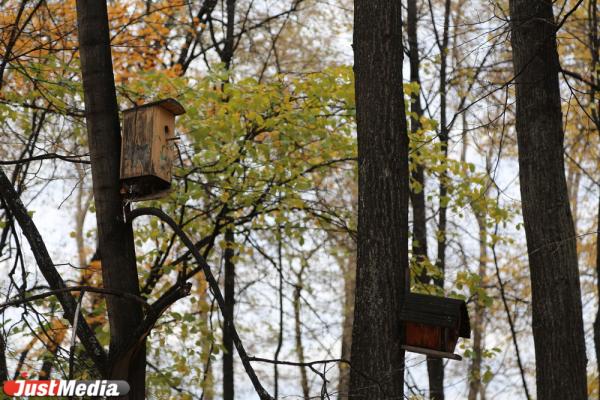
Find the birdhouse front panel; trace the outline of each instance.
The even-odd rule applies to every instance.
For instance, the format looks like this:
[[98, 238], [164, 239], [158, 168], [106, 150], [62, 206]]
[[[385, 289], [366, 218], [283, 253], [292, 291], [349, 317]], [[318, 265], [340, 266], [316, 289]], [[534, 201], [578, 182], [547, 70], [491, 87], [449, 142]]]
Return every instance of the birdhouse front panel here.
[[438, 350], [442, 351], [442, 333], [441, 328], [424, 324], [412, 323], [406, 323], [406, 344], [413, 346]]
[[153, 169], [151, 153], [153, 143], [154, 129], [154, 110], [149, 107], [127, 111], [124, 113], [121, 161], [121, 179], [135, 178], [147, 175], [152, 175]]

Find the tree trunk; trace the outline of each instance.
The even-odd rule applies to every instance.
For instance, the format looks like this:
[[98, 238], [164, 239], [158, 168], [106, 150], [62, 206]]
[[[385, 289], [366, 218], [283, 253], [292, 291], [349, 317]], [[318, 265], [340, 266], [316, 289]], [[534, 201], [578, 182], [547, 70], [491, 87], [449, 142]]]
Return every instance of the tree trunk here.
[[[439, 84], [440, 106], [440, 130], [439, 135], [442, 146], [443, 158], [442, 162], [445, 163], [448, 157], [449, 131], [447, 117], [447, 59], [449, 39], [449, 24], [451, 8], [451, 0], [445, 0], [444, 5], [444, 19], [442, 37], [441, 43], [438, 39], [438, 46], [440, 53], [440, 71]], [[446, 166], [440, 174], [439, 183], [439, 192], [438, 241], [436, 264], [439, 276], [433, 280], [435, 285], [439, 287], [443, 293], [444, 287], [444, 281], [447, 239], [447, 222], [448, 172]], [[429, 396], [431, 400], [444, 400], [444, 368], [443, 359], [428, 357], [427, 362], [427, 366], [429, 377]]]
[[[484, 325], [485, 307], [480, 298], [476, 298], [474, 304], [475, 313], [472, 326], [473, 334], [473, 358], [469, 370], [469, 385], [468, 400], [476, 400], [483, 389], [481, 372], [482, 364], [483, 336]], [[481, 212], [474, 209], [474, 213], [479, 227], [479, 260], [478, 273], [481, 285], [485, 284], [486, 267], [487, 259], [487, 229], [485, 219]], [[486, 197], [485, 193], [482, 199]]]
[[4, 381], [8, 380], [8, 372], [6, 358], [6, 344], [4, 336], [2, 332], [0, 332], [0, 381], [4, 382]]
[[406, 290], [408, 270], [408, 139], [404, 103], [402, 69], [403, 61], [402, 26], [402, 9], [400, 1], [368, 0], [355, 0], [354, 38], [359, 175], [358, 228], [358, 246], [355, 309], [351, 355], [350, 395], [354, 399], [378, 399], [403, 398], [404, 374], [404, 352], [401, 348], [404, 336], [399, 316]]
[[[345, 261], [345, 270], [343, 271], [344, 285], [344, 301], [342, 335], [341, 358], [345, 360], [351, 360], [352, 330], [354, 318], [354, 306], [356, 278], [356, 252], [355, 243], [352, 241], [348, 247], [350, 251]], [[338, 397], [340, 400], [345, 399], [349, 399], [350, 383], [350, 366], [346, 363], [342, 361], [339, 365], [339, 373], [340, 375], [338, 387]], [[339, 260], [341, 266], [344, 261]]]
[[558, 77], [559, 65], [556, 41], [556, 25], [551, 2], [536, 0], [511, 0], [510, 5], [514, 70], [516, 78], [516, 127], [518, 140], [521, 196], [530, 267], [532, 294], [532, 326], [536, 357], [537, 399], [587, 399], [586, 358], [575, 234], [566, 185], [563, 151], [564, 138]]
[[[302, 338], [301, 319], [301, 292], [303, 288], [303, 274], [306, 264], [303, 264], [300, 270], [297, 274], [297, 278], [293, 296], [294, 319], [295, 329], [295, 346], [299, 364], [305, 362], [304, 349]], [[300, 371], [300, 381], [304, 400], [310, 400], [309, 386], [306, 366], [303, 365], [299, 367]]]
[[277, 230], [277, 258], [276, 269], [278, 270], [279, 280], [278, 284], [279, 328], [277, 339], [277, 345], [273, 357], [274, 361], [274, 399], [277, 400], [279, 395], [279, 367], [278, 362], [284, 339], [283, 335], [284, 325], [284, 311], [283, 300], [284, 296], [283, 261], [282, 252], [283, 248], [282, 227], [280, 224]]
[[[87, 126], [100, 252], [102, 256], [103, 287], [136, 295], [140, 294], [136, 264], [132, 225], [124, 220], [123, 204], [120, 194], [119, 167], [120, 163], [120, 136], [119, 117], [111, 58], [108, 19], [106, 1], [77, 0], [77, 18]], [[115, 362], [114, 356], [130, 343], [132, 334], [138, 326], [143, 316], [141, 306], [136, 302], [114, 296], [106, 296], [111, 338], [109, 354], [109, 362]], [[128, 399], [145, 399], [145, 344], [143, 342], [124, 367], [118, 368], [109, 367], [111, 378], [127, 380], [132, 387]]]
[[226, 34], [225, 41], [221, 56], [222, 61], [225, 63], [225, 67], [228, 71], [230, 69], [233, 56], [235, 48], [234, 47], [234, 36], [235, 18], [236, 0], [227, 0], [226, 4], [227, 16]]
[[[413, 255], [417, 261], [422, 263], [428, 259], [425, 192], [424, 166], [418, 163], [412, 173], [412, 177], [420, 186], [420, 191], [411, 191], [410, 195], [413, 213]], [[417, 12], [417, 0], [407, 0], [407, 32], [409, 45], [410, 81], [420, 85], [419, 69], [420, 63], [418, 49]], [[430, 399], [442, 400], [444, 395], [443, 388], [444, 368], [442, 360], [438, 358], [427, 357], [427, 365]], [[420, 100], [420, 94], [416, 93], [412, 98], [411, 111], [415, 114], [411, 116], [411, 132], [417, 132], [420, 128], [420, 118], [423, 112]], [[445, 236], [446, 214], [446, 207], [441, 205], [439, 214], [440, 222], [440, 230]], [[445, 237], [442, 237], [438, 246], [438, 253], [442, 253], [442, 259], [438, 262], [438, 266], [442, 272], [445, 250]], [[444, 57], [443, 70], [440, 80], [444, 82], [440, 87], [444, 89], [442, 93], [445, 115], [445, 54]], [[417, 278], [424, 284], [428, 284], [430, 279], [424, 268]], [[445, 195], [447, 191], [444, 181], [440, 187], [441, 194]], [[435, 283], [443, 288], [443, 279], [437, 279]], [[447, 147], [447, 133], [443, 126], [442, 129], [445, 133]]]
[[[592, 110], [592, 116], [596, 129], [598, 135], [600, 135], [600, 102], [598, 98], [598, 93], [597, 86], [600, 82], [600, 40], [598, 32], [598, 7], [597, 0], [590, 0], [589, 5], [589, 45], [591, 56], [591, 61], [592, 81], [594, 84], [590, 89], [590, 104], [595, 104], [595, 109]], [[596, 279], [598, 303], [594, 325], [594, 340], [596, 361], [596, 365], [598, 373], [598, 399], [600, 400], [600, 188], [599, 186], [598, 203], [597, 228], [597, 246], [596, 269]]]
[[[413, 234], [412, 253], [418, 263], [428, 259], [427, 246], [427, 233], [426, 218], [424, 166], [418, 161], [412, 173], [412, 179], [420, 185], [420, 190], [411, 190], [410, 197], [413, 213]], [[420, 64], [418, 45], [417, 16], [417, 0], [407, 0], [407, 32], [409, 47], [410, 75], [410, 81], [420, 85], [420, 78], [419, 74]], [[420, 98], [420, 91], [411, 96], [411, 132], [415, 133], [421, 128], [420, 123], [420, 118], [423, 114]], [[425, 284], [429, 282], [429, 278], [425, 269], [419, 275], [420, 281]], [[420, 158], [420, 150], [416, 150], [417, 160]]]
[[[223, 354], [223, 400], [234, 400], [234, 367], [233, 356], [234, 348], [232, 332], [234, 312], [235, 294], [235, 266], [233, 262], [234, 251], [232, 247], [234, 243], [234, 235], [231, 228], [227, 228], [225, 234], [225, 239], [226, 247], [224, 256], [225, 260], [224, 294], [225, 302], [225, 310], [223, 310], [223, 343], [225, 351]], [[227, 21], [225, 42], [223, 48], [220, 52], [220, 56], [221, 60], [224, 64], [226, 70], [230, 70], [232, 60], [234, 51], [234, 38], [235, 12], [236, 0], [226, 0]], [[224, 86], [226, 82], [221, 83]]]
[[595, 349], [596, 363], [598, 374], [598, 399], [600, 400], [600, 194], [598, 198], [597, 233], [597, 238], [596, 271], [596, 279], [598, 302], [599, 304], [597, 308], [595, 321], [593, 326], [594, 330], [594, 341]]
[[202, 398], [206, 400], [214, 400], [214, 377], [212, 371], [212, 361], [211, 357], [213, 349], [213, 343], [207, 335], [211, 331], [210, 322], [212, 311], [208, 296], [208, 284], [203, 272], [201, 272], [195, 276], [196, 283], [193, 287], [193, 291], [198, 300], [195, 305], [199, 318], [199, 330], [204, 337], [200, 344], [200, 360], [203, 366], [203, 375], [201, 383], [202, 391]]
[[224, 253], [224, 293], [225, 305], [223, 327], [223, 345], [225, 351], [223, 355], [223, 400], [234, 400], [234, 369], [233, 358], [234, 350], [233, 339], [231, 330], [234, 316], [234, 308], [235, 300], [234, 296], [235, 290], [235, 266], [233, 262], [234, 252], [234, 234], [231, 228], [227, 228], [225, 234], [225, 241], [226, 247]]

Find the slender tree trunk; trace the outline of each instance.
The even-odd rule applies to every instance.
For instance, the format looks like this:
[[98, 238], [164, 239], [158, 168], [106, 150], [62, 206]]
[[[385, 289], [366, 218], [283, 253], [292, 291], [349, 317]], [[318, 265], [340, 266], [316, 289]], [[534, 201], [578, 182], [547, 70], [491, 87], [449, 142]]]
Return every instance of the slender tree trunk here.
[[284, 314], [283, 301], [283, 269], [282, 252], [283, 248], [282, 229], [280, 224], [277, 231], [277, 241], [278, 239], [277, 252], [278, 256], [277, 258], [278, 274], [279, 278], [278, 287], [279, 325], [279, 330], [277, 338], [277, 346], [273, 358], [275, 362], [274, 365], [274, 399], [278, 399], [279, 393], [279, 370], [277, 361], [279, 360], [279, 356], [283, 345]]
[[78, 164], [75, 166], [80, 184], [77, 189], [75, 217], [75, 237], [77, 248], [79, 264], [79, 267], [83, 268], [87, 266], [87, 252], [85, 247], [84, 232], [85, 221], [92, 198], [91, 194], [83, 183], [85, 179], [85, 172], [82, 166]]
[[[428, 259], [427, 248], [427, 234], [426, 217], [424, 167], [422, 163], [417, 162], [412, 174], [412, 179], [420, 185], [420, 190], [411, 190], [410, 197], [413, 213], [413, 235], [412, 252], [417, 261], [421, 262]], [[407, 0], [407, 33], [409, 46], [410, 78], [411, 82], [420, 85], [420, 75], [419, 77], [420, 62], [418, 44], [418, 31], [417, 0]], [[421, 128], [420, 119], [423, 113], [419, 92], [411, 95], [411, 132], [415, 133]], [[426, 270], [423, 270], [419, 277], [422, 283], [427, 283], [430, 281]], [[417, 159], [419, 161], [421, 152], [417, 149], [416, 153]]]
[[[208, 284], [202, 271], [196, 277], [196, 284], [193, 288], [195, 294], [198, 300], [196, 303], [197, 311], [199, 315], [199, 329], [202, 334], [208, 334], [211, 330], [210, 322], [211, 314], [211, 309], [208, 297]], [[212, 370], [212, 362], [211, 357], [213, 349], [213, 342], [207, 338], [201, 341], [200, 346], [200, 359], [203, 365], [203, 375], [201, 384], [202, 390], [202, 398], [206, 400], [214, 400], [214, 378]]]
[[[413, 255], [418, 263], [428, 261], [425, 191], [424, 166], [418, 162], [412, 173], [413, 180], [418, 183], [419, 189], [410, 192], [413, 214]], [[407, 32], [409, 45], [410, 81], [420, 85], [420, 79], [419, 75], [420, 63], [418, 45], [418, 31], [417, 0], [407, 0]], [[442, 360], [438, 358], [427, 357], [427, 365], [430, 399], [443, 399], [444, 394], [443, 389], [444, 366]], [[411, 131], [415, 134], [420, 128], [420, 118], [423, 112], [420, 100], [420, 93], [415, 93], [412, 98], [411, 107]], [[444, 89], [440, 91], [443, 96], [443, 114], [445, 115], [445, 55], [442, 55], [444, 61], [440, 80]], [[440, 231], [445, 235], [446, 215], [446, 206], [441, 206], [440, 211]], [[445, 237], [443, 237], [438, 246], [438, 253], [442, 253], [442, 259], [438, 261], [438, 266], [442, 272], [443, 267], [445, 248]], [[424, 268], [417, 278], [424, 284], [428, 284], [431, 280]], [[441, 195], [447, 191], [444, 181], [442, 182], [440, 188]], [[443, 288], [443, 279], [437, 279], [435, 283]], [[421, 156], [417, 150], [417, 160]], [[445, 136], [447, 145], [447, 132]], [[443, 126], [445, 126], [445, 116]]]
[[[341, 358], [345, 360], [351, 360], [352, 330], [354, 318], [354, 307], [356, 276], [356, 248], [353, 241], [349, 249], [349, 253], [345, 261], [345, 268], [343, 272], [344, 284], [344, 310], [343, 308], [344, 317], [342, 329], [342, 337]], [[338, 387], [338, 397], [340, 400], [345, 399], [349, 399], [350, 381], [350, 366], [343, 362], [339, 364], [339, 371], [340, 375]], [[340, 263], [344, 262], [340, 259]]]
[[233, 261], [234, 253], [234, 234], [231, 228], [227, 228], [225, 234], [225, 241], [226, 247], [224, 253], [224, 263], [225, 267], [224, 280], [224, 293], [225, 305], [223, 327], [223, 345], [225, 351], [223, 355], [223, 400], [234, 400], [234, 369], [233, 356], [235, 351], [233, 343], [233, 338], [231, 330], [234, 316], [235, 292], [235, 265]]
[[355, 0], [354, 40], [359, 171], [357, 271], [355, 309], [351, 355], [350, 395], [354, 399], [380, 399], [403, 398], [404, 374], [404, 352], [401, 348], [404, 336], [399, 316], [406, 290], [408, 270], [408, 140], [404, 102], [402, 69], [403, 61], [402, 26], [402, 9], [400, 1], [368, 0]]
[[566, 185], [563, 151], [564, 138], [558, 77], [559, 65], [556, 41], [556, 25], [553, 14], [552, 2], [537, 0], [510, 0], [510, 6], [514, 71], [516, 78], [516, 128], [518, 141], [521, 196], [530, 267], [532, 294], [532, 326], [536, 357], [537, 399], [587, 399], [586, 358], [575, 234]]
[[[598, 34], [598, 5], [597, 0], [590, 0], [588, 12], [589, 16], [589, 45], [592, 63], [591, 64], [592, 77], [591, 81], [595, 84], [590, 89], [590, 104], [595, 104], [595, 109], [592, 110], [592, 116], [596, 129], [596, 133], [600, 136], [600, 101], [598, 94], [597, 86], [600, 82], [600, 38]], [[596, 281], [598, 304], [594, 326], [594, 342], [595, 348], [596, 364], [598, 375], [598, 399], [600, 400], [600, 188], [599, 186], [598, 202], [597, 231]]]
[[0, 381], [3, 382], [7, 380], [8, 380], [8, 372], [6, 358], [6, 343], [5, 338], [2, 332], [0, 332]]
[[[110, 48], [108, 20], [106, 1], [77, 0], [77, 17], [87, 125], [100, 252], [102, 256], [103, 287], [117, 290], [139, 296], [140, 292], [136, 264], [132, 225], [124, 220], [123, 204], [120, 194], [119, 167], [120, 163], [120, 134], [119, 119]], [[136, 302], [109, 295], [106, 300], [108, 312], [111, 338], [109, 356], [109, 362], [114, 362], [114, 355], [128, 345], [132, 334], [138, 326], [143, 316], [141, 306]], [[128, 361], [116, 368], [110, 367], [111, 378], [127, 380], [132, 387], [128, 399], [145, 399], [145, 341]]]
[[[449, 24], [451, 8], [451, 0], [445, 0], [444, 7], [444, 22], [441, 42], [438, 38], [438, 45], [440, 53], [440, 72], [439, 83], [440, 105], [440, 138], [444, 158], [442, 162], [445, 163], [448, 156], [448, 151], [449, 137], [447, 115], [447, 59], [449, 36]], [[439, 287], [443, 293], [444, 287], [444, 282], [447, 240], [447, 212], [448, 190], [448, 172], [446, 168], [440, 173], [439, 192], [438, 239], [438, 243], [436, 263], [439, 275], [434, 281], [435, 285]], [[429, 378], [430, 400], [444, 400], [444, 368], [443, 359], [428, 357], [427, 364]]]
[[[85, 175], [83, 167], [79, 164], [74, 164], [80, 184], [77, 189], [75, 213], [75, 225], [74, 229], [79, 263], [78, 266], [81, 270], [82, 277], [81, 280], [81, 285], [88, 285], [88, 280], [84, 278], [90, 274], [86, 260], [86, 252], [84, 243], [84, 229], [85, 217], [92, 198], [91, 195], [84, 196], [88, 194], [83, 182]], [[60, 323], [60, 320], [51, 320], [52, 329], [51, 334], [51, 338], [46, 346], [48, 350], [44, 358], [40, 372], [38, 375], [40, 379], [50, 379], [56, 358], [56, 354], [64, 339], [67, 327]], [[89, 324], [92, 328], [94, 324]]]
[[[303, 288], [303, 273], [306, 266], [303, 265], [297, 275], [297, 279], [293, 297], [295, 332], [295, 345], [299, 363], [304, 363], [305, 361], [304, 348], [302, 339], [301, 318], [301, 292]], [[309, 387], [306, 366], [300, 366], [300, 381], [304, 400], [310, 400]]]
[[225, 64], [225, 68], [229, 71], [233, 57], [234, 51], [234, 36], [235, 18], [236, 0], [227, 0], [226, 5], [227, 19], [226, 30], [226, 34], [224, 46], [221, 55], [221, 59]]
[[596, 271], [596, 281], [598, 301], [599, 304], [597, 308], [596, 316], [594, 324], [594, 338], [595, 350], [596, 362], [598, 377], [598, 399], [600, 400], [600, 193], [598, 198], [597, 233], [597, 238]]
[[[475, 313], [472, 326], [473, 334], [473, 358], [469, 370], [469, 385], [468, 400], [476, 400], [483, 389], [481, 372], [482, 364], [483, 336], [485, 311], [485, 307], [478, 297], [474, 303]], [[479, 229], [479, 257], [478, 274], [482, 285], [484, 284], [486, 275], [487, 251], [487, 229], [484, 217], [480, 212], [474, 210]]]
[[[226, 229], [225, 236], [226, 249], [225, 252], [225, 274], [224, 291], [226, 310], [224, 310], [223, 331], [223, 343], [225, 350], [223, 357], [223, 400], [234, 400], [234, 362], [233, 360], [234, 348], [232, 332], [234, 313], [235, 295], [235, 267], [232, 259], [234, 255], [233, 245], [234, 243], [234, 234], [230, 227]], [[230, 71], [234, 50], [234, 38], [235, 12], [236, 0], [226, 0], [226, 6], [227, 20], [225, 42], [222, 50], [219, 51], [221, 60], [224, 64], [226, 69]]]

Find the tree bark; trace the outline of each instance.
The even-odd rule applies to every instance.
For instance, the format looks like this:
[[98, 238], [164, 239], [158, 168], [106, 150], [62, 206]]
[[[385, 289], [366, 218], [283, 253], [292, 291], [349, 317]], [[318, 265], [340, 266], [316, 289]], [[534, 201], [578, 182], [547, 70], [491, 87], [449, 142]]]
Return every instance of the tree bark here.
[[6, 358], [6, 342], [3, 334], [0, 331], [0, 381], [4, 382], [4, 381], [8, 380], [8, 372]]
[[[482, 365], [483, 335], [484, 327], [485, 307], [480, 298], [476, 298], [474, 304], [475, 313], [472, 326], [473, 334], [473, 358], [469, 370], [469, 385], [468, 400], [476, 400], [483, 388], [481, 371]], [[487, 256], [487, 229], [484, 215], [474, 208], [474, 212], [479, 228], [479, 258], [478, 273], [481, 285], [485, 284]], [[481, 195], [484, 199], [486, 194]]]
[[[305, 361], [304, 349], [302, 337], [301, 318], [301, 292], [303, 288], [303, 275], [306, 264], [303, 264], [296, 276], [296, 283], [293, 296], [294, 319], [295, 333], [295, 347], [299, 363], [304, 363]], [[306, 366], [303, 365], [299, 367], [300, 371], [300, 381], [304, 400], [310, 400], [308, 379]]]
[[223, 400], [234, 400], [234, 366], [233, 359], [234, 349], [232, 332], [231, 332], [234, 315], [235, 293], [235, 264], [233, 263], [234, 251], [234, 234], [231, 228], [227, 228], [225, 234], [225, 241], [226, 247], [224, 253], [224, 295], [225, 305], [223, 325], [223, 345], [225, 351], [223, 355]]
[[[418, 263], [428, 259], [427, 246], [427, 232], [426, 219], [424, 165], [417, 162], [412, 173], [412, 179], [421, 186], [421, 191], [411, 190], [410, 197], [413, 213], [413, 234], [412, 253]], [[420, 62], [418, 44], [418, 35], [417, 26], [418, 22], [417, 9], [417, 0], [407, 0], [407, 32], [409, 47], [410, 77], [411, 82], [420, 85]], [[420, 119], [423, 113], [420, 97], [420, 90], [411, 96], [411, 132], [415, 133], [421, 128]], [[426, 270], [423, 270], [418, 277], [423, 284], [429, 283], [429, 278]], [[420, 154], [420, 150], [416, 150], [417, 156]]]
[[[343, 271], [344, 285], [344, 307], [343, 311], [344, 317], [342, 329], [342, 337], [341, 358], [347, 360], [351, 360], [352, 332], [354, 317], [354, 307], [356, 279], [356, 247], [354, 242], [349, 240], [350, 243], [345, 246], [350, 250], [345, 262], [345, 270]], [[350, 366], [344, 362], [339, 362], [339, 371], [340, 375], [338, 387], [338, 397], [340, 400], [345, 399], [349, 399], [350, 383]], [[340, 265], [344, 261], [340, 260]]]
[[536, 357], [537, 399], [587, 399], [586, 368], [586, 357], [575, 233], [566, 184], [563, 151], [564, 138], [558, 76], [560, 66], [557, 52], [556, 29], [551, 2], [539, 0], [510, 0], [510, 6], [514, 71], [516, 79], [516, 128], [518, 141], [521, 196], [530, 267], [532, 294], [532, 326]]
[[[223, 310], [223, 343], [225, 350], [223, 357], [223, 400], [234, 400], [234, 373], [233, 352], [234, 348], [232, 331], [234, 311], [235, 279], [235, 267], [232, 259], [234, 255], [233, 248], [234, 238], [233, 231], [228, 227], [225, 233], [225, 242], [227, 246], [225, 250], [225, 273], [224, 284], [225, 310]], [[227, 20], [225, 41], [222, 52], [220, 50], [220, 57], [227, 71], [230, 70], [234, 52], [234, 36], [235, 16], [236, 0], [226, 0], [226, 6]], [[224, 86], [226, 82], [221, 83]]]
[[[132, 225], [124, 220], [123, 204], [120, 194], [119, 167], [120, 163], [120, 145], [121, 141], [118, 109], [111, 58], [107, 7], [105, 1], [77, 0], [77, 19], [87, 127], [99, 242], [99, 249], [102, 256], [103, 287], [136, 295], [140, 294], [136, 265]], [[135, 331], [143, 317], [141, 306], [134, 302], [114, 296], [107, 296], [107, 305], [111, 337], [109, 355], [109, 362], [115, 361], [113, 357], [126, 346], [131, 334]], [[145, 343], [140, 350], [133, 355], [125, 367], [116, 369], [111, 367], [110, 378], [127, 380], [132, 387], [128, 399], [145, 399]]]
[[279, 323], [279, 329], [277, 337], [277, 344], [273, 358], [275, 362], [274, 365], [274, 399], [277, 400], [279, 395], [279, 375], [278, 362], [283, 343], [284, 315], [284, 311], [283, 300], [284, 296], [283, 292], [284, 288], [282, 252], [283, 248], [282, 227], [283, 226], [279, 225], [276, 234], [278, 243], [277, 246], [277, 260], [276, 267], [278, 271], [279, 279], [278, 289]]
[[[447, 59], [449, 40], [449, 26], [451, 7], [451, 0], [445, 0], [444, 5], [444, 18], [441, 42], [436, 34], [437, 42], [440, 54], [440, 69], [439, 84], [440, 106], [440, 127], [439, 136], [444, 157], [442, 162], [446, 163], [448, 156], [449, 134], [449, 130], [447, 118]], [[447, 240], [447, 209], [448, 187], [448, 172], [446, 167], [440, 172], [439, 186], [438, 242], [436, 264], [439, 276], [434, 278], [434, 282], [443, 292], [444, 288], [444, 282]], [[442, 358], [437, 358], [427, 357], [427, 366], [429, 378], [429, 396], [431, 400], [444, 400], [444, 366]], [[433, 11], [431, 11], [432, 15], [432, 23], [436, 24], [433, 20]]]
[[354, 399], [386, 399], [403, 397], [404, 373], [403, 329], [399, 317], [406, 290], [408, 270], [408, 140], [404, 102], [402, 69], [403, 61], [402, 26], [402, 2], [378, 0], [355, 0], [354, 28], [354, 60], [357, 118], [359, 179], [357, 268], [355, 310], [351, 355], [350, 395]]
[[225, 69], [230, 70], [234, 52], [234, 36], [235, 18], [236, 0], [227, 0], [226, 5], [227, 15], [226, 34], [225, 41], [221, 56], [222, 61], [225, 63]]
[[[595, 109], [592, 110], [592, 118], [596, 128], [597, 134], [600, 135], [600, 104], [597, 87], [600, 82], [600, 41], [598, 29], [598, 7], [597, 0], [590, 0], [588, 12], [589, 16], [589, 44], [591, 59], [591, 66], [590, 70], [593, 71], [591, 81], [593, 84], [590, 88], [590, 104], [595, 104]], [[597, 231], [596, 280], [598, 303], [594, 325], [594, 342], [596, 361], [596, 365], [598, 373], [598, 399], [600, 400], [600, 188], [599, 186], [598, 202]]]
[[597, 244], [596, 248], [597, 252], [596, 257], [596, 281], [598, 301], [599, 304], [597, 308], [596, 315], [593, 327], [594, 329], [594, 340], [597, 371], [598, 371], [598, 399], [600, 400], [600, 194], [598, 200], [597, 231]]

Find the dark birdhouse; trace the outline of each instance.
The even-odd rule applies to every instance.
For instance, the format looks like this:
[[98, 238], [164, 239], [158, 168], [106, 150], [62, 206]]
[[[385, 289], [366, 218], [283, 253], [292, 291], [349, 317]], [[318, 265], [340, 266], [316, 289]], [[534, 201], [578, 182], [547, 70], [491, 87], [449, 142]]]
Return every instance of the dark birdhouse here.
[[402, 347], [407, 351], [425, 354], [433, 357], [448, 358], [458, 360], [463, 359], [458, 355], [453, 353], [459, 337], [470, 338], [470, 322], [465, 302], [461, 300], [428, 295], [411, 293], [406, 296], [400, 317], [405, 326], [405, 343]]
[[120, 174], [123, 196], [132, 201], [161, 198], [169, 192], [171, 185], [173, 159], [175, 155], [174, 142], [176, 138], [174, 134], [175, 116], [185, 113], [184, 107], [175, 100], [170, 98], [127, 109], [123, 113], [123, 132], [121, 150], [121, 169]]

